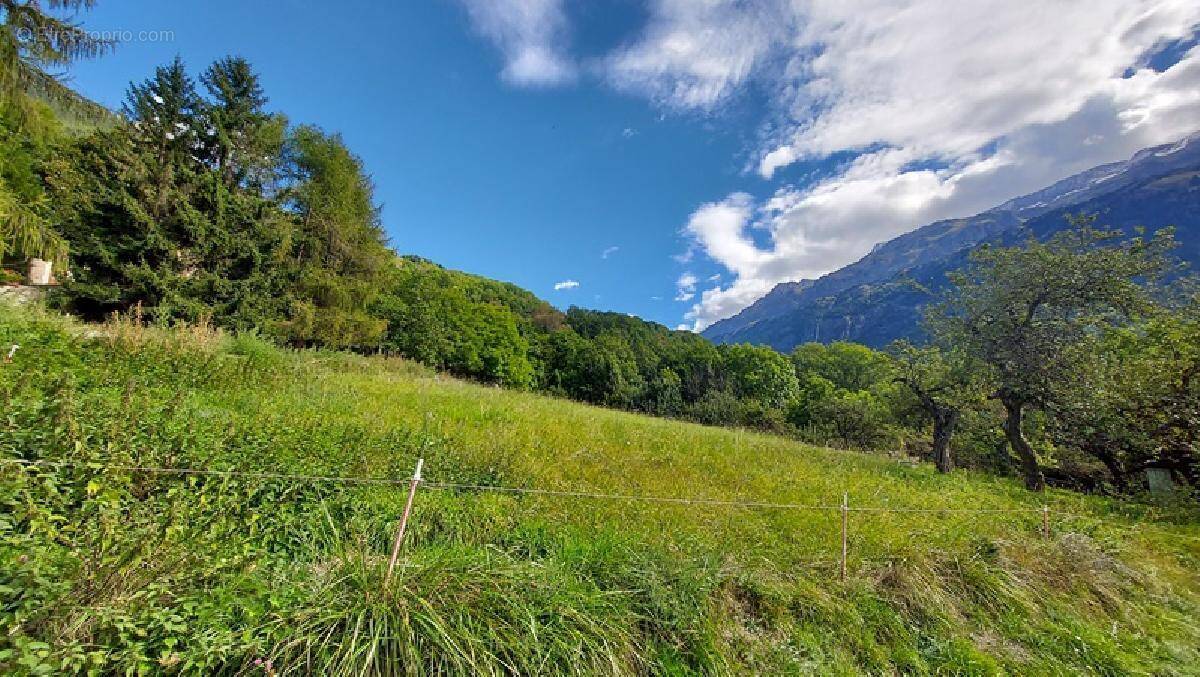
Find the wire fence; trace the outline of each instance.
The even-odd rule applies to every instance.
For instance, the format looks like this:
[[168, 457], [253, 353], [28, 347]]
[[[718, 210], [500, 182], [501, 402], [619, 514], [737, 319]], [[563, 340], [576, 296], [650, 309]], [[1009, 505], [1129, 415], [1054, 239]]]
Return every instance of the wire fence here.
[[[826, 511], [841, 513], [841, 550], [839, 557], [813, 559], [839, 568], [844, 580], [848, 558], [848, 516], [852, 513], [947, 514], [1013, 514], [1040, 515], [1042, 536], [1049, 538], [1051, 533], [1051, 509], [1049, 505], [1007, 508], [910, 507], [900, 506], [851, 506], [847, 493], [840, 504], [812, 504], [615, 493], [431, 481], [421, 477], [421, 460], [413, 477], [404, 479], [302, 474], [224, 469], [148, 466], [144, 465], [19, 459], [0, 459], [0, 463], [31, 468], [65, 468], [97, 472], [140, 472], [152, 474], [217, 477], [318, 484], [325, 483], [356, 485], [409, 486], [406, 508], [397, 528], [388, 575], [389, 579], [404, 538], [411, 508], [418, 486], [424, 489], [539, 496], [575, 499], [634, 502], [766, 510]], [[1054, 519], [1094, 520], [1106, 528], [1126, 533], [1149, 532], [1180, 540], [1200, 542], [1200, 537], [1165, 529], [1158, 523], [1137, 521], [1133, 524], [1121, 524], [1105, 517], [1054, 510]], [[903, 557], [856, 558], [856, 561], [892, 562]]]
[[[490, 485], [443, 482], [420, 479], [420, 487], [427, 489], [504, 493], [601, 500], [632, 501], [754, 509], [813, 510], [842, 511], [844, 506], [837, 504], [810, 504], [646, 495]], [[316, 483], [405, 486], [410, 484], [411, 478], [397, 479], [325, 475], [311, 475], [286, 473], [178, 467], [159, 467], [129, 464], [115, 464], [14, 459], [0, 459], [0, 463], [15, 464], [30, 467], [54, 467], [101, 471], [140, 472], [156, 474], [173, 474]], [[928, 508], [877, 506], [847, 506], [848, 512], [969, 513], [1041, 513], [1044, 507], [1004, 508]]]

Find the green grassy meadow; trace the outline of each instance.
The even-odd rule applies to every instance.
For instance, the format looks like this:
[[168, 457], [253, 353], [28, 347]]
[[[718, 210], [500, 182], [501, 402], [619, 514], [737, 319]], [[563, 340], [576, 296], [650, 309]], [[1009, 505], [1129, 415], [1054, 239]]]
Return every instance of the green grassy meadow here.
[[[1013, 480], [963, 472], [948, 475], [885, 456], [822, 449], [763, 434], [663, 420], [457, 381], [399, 359], [280, 350], [253, 336], [228, 336], [205, 328], [145, 329], [128, 322], [88, 327], [41, 311], [0, 307], [0, 347], [22, 346], [0, 371], [0, 662], [0, 673], [438, 674], [1200, 674], [1200, 527], [1194, 512], [1052, 491], [1042, 497], [1028, 493]], [[839, 582], [840, 514], [835, 510], [685, 504], [464, 490], [437, 483], [821, 506], [850, 502], [849, 577]], [[413, 465], [424, 457], [425, 473], [397, 576], [387, 585], [382, 578]], [[399, 480], [393, 485], [158, 473], [111, 466], [210, 469]], [[1041, 537], [1043, 502], [1051, 507], [1051, 537]], [[937, 512], [944, 508], [1015, 512]]]

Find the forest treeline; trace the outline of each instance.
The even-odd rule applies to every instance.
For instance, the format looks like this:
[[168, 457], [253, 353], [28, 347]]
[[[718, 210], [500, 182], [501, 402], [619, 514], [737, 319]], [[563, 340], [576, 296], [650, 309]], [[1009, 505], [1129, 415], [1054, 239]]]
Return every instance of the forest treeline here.
[[388, 324], [381, 348], [465, 377], [517, 388], [529, 388], [600, 405], [714, 425], [753, 427], [841, 448], [904, 450], [929, 459], [943, 471], [966, 467], [1022, 476], [1030, 489], [1042, 489], [1047, 481], [1084, 490], [1136, 491], [1144, 486], [1143, 469], [1162, 468], [1186, 485], [1196, 486], [1200, 443], [1200, 308], [1194, 285], [1170, 255], [1175, 242], [1170, 228], [1136, 238], [1094, 227], [1094, 219], [1080, 217], [1074, 227], [1045, 242], [1031, 240], [1017, 247], [984, 247], [973, 253], [970, 267], [953, 274], [950, 291], [930, 304], [925, 322], [930, 339], [922, 346], [899, 341], [883, 352], [850, 342], [803, 344], [787, 355], [761, 345], [715, 345], [695, 333], [674, 330], [624, 314], [572, 308], [563, 313], [516, 286], [448, 270], [413, 256], [398, 259], [389, 285], [370, 308]]
[[943, 298], [929, 306], [927, 346], [898, 344], [883, 352], [847, 342], [802, 345], [789, 354], [753, 345], [715, 345], [699, 336], [619, 314], [572, 308], [564, 313], [516, 286], [448, 270], [420, 258], [399, 256], [389, 248], [367, 170], [337, 134], [294, 122], [268, 108], [268, 98], [251, 65], [237, 56], [219, 60], [194, 76], [178, 58], [131, 86], [119, 115], [81, 111], [78, 96], [35, 77], [41, 67], [103, 52], [84, 35], [71, 44], [36, 44], [37, 32], [9, 51], [58, 57], [6, 62], [0, 124], [0, 251], [11, 264], [33, 255], [58, 261], [60, 286], [49, 303], [84, 318], [98, 321], [114, 313], [134, 313], [151, 323], [210, 323], [234, 332], [255, 332], [283, 345], [399, 354], [468, 379], [559, 395], [595, 404], [716, 425], [747, 426], [846, 448], [905, 450], [931, 458], [944, 472], [961, 465], [1021, 475], [1032, 490], [1049, 480], [1085, 489], [1138, 490], [1140, 470], [1160, 466], [1195, 487], [1200, 446], [1200, 325], [1195, 292], [1173, 263], [1169, 228], [1132, 239], [1099, 229], [1086, 217], [1051, 241], [979, 249]]

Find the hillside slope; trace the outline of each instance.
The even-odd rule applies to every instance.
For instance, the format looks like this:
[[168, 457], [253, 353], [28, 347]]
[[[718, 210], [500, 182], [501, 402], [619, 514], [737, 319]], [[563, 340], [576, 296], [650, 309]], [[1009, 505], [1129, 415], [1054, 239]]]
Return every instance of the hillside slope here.
[[[231, 338], [200, 328], [162, 332], [119, 323], [99, 330], [0, 306], [0, 345], [20, 344], [15, 361], [0, 368], [0, 502], [0, 671], [178, 671], [263, 673], [266, 660], [280, 673], [762, 674], [949, 673], [1193, 674], [1200, 658], [1200, 527], [1176, 514], [1135, 507], [1063, 492], [1034, 497], [1010, 481], [965, 473], [947, 476], [882, 457], [813, 448], [770, 436], [655, 419], [447, 379], [400, 360], [277, 350], [249, 336]], [[415, 458], [425, 458], [425, 476], [396, 580], [382, 581], [391, 540]], [[485, 491], [475, 485], [809, 506], [802, 509]], [[838, 582], [839, 502], [845, 492], [855, 508], [890, 508], [850, 513], [849, 577]], [[288, 478], [278, 474], [383, 478], [396, 485]], [[184, 474], [146, 468], [229, 469], [272, 476]], [[1051, 505], [1051, 538], [1040, 537], [1042, 500]]]
[[881, 348], [896, 338], [918, 338], [921, 308], [932, 297], [910, 284], [915, 280], [931, 293], [945, 287], [945, 273], [966, 264], [968, 251], [984, 242], [1014, 243], [1031, 234], [1044, 238], [1068, 226], [1067, 214], [1097, 214], [1100, 225], [1131, 230], [1135, 225], [1152, 229], [1174, 225], [1181, 244], [1180, 257], [1194, 266], [1200, 263], [1200, 133], [1174, 143], [1142, 150], [1127, 161], [1099, 166], [1066, 179], [1040, 191], [1015, 199], [971, 217], [935, 222], [883, 243], [857, 262], [815, 280], [783, 283], [735, 316], [713, 324], [702, 333], [716, 342], [766, 344], [785, 352], [806, 341], [850, 340]]

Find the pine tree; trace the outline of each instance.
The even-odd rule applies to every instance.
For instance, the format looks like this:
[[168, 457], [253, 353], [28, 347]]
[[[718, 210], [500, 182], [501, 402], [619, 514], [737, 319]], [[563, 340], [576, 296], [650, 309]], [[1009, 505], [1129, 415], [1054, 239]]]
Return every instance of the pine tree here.
[[177, 56], [169, 65], [158, 67], [154, 76], [141, 83], [130, 86], [122, 112], [131, 122], [137, 139], [143, 144], [153, 149], [157, 162], [155, 170], [157, 195], [153, 201], [153, 213], [159, 217], [163, 216], [170, 198], [171, 189], [180, 172], [197, 161], [195, 155], [200, 149], [197, 131], [198, 117], [202, 103], [181, 59]]
[[257, 75], [244, 58], [229, 56], [215, 62], [202, 74], [201, 79], [209, 98], [205, 110], [208, 127], [203, 132], [209, 160], [220, 173], [227, 186], [233, 187], [245, 181], [254, 170], [274, 160], [282, 143], [282, 124], [272, 124], [274, 118], [264, 111], [267, 101]]
[[[0, 29], [0, 98], [10, 105], [25, 106], [29, 97], [45, 99], [86, 113], [103, 114], [104, 110], [80, 96], [63, 84], [54, 70], [63, 68], [78, 60], [97, 57], [112, 49], [115, 42], [98, 38], [71, 21], [53, 16], [43, 9], [43, 3], [32, 0], [0, 0], [0, 15], [4, 16]], [[50, 10], [72, 12], [93, 7], [95, 0], [51, 0], [45, 4]]]
[[193, 83], [181, 59], [177, 56], [169, 65], [158, 67], [154, 76], [139, 84], [132, 84], [128, 90], [122, 113], [132, 122], [142, 138], [150, 141], [160, 148], [164, 160], [188, 157], [195, 148], [196, 132], [196, 120], [201, 104]]
[[[64, 85], [53, 71], [80, 59], [96, 57], [109, 50], [113, 43], [95, 38], [78, 25], [51, 15], [36, 1], [0, 0], [0, 110], [11, 133], [46, 133], [44, 107], [39, 100], [51, 102], [78, 115], [101, 117], [108, 115], [107, 111], [77, 94]], [[40, 204], [12, 186], [0, 176], [0, 257], [14, 252], [65, 263], [66, 243], [50, 227], [42, 215]], [[46, 4], [52, 11], [73, 11], [94, 6], [93, 0], [50, 0]]]

